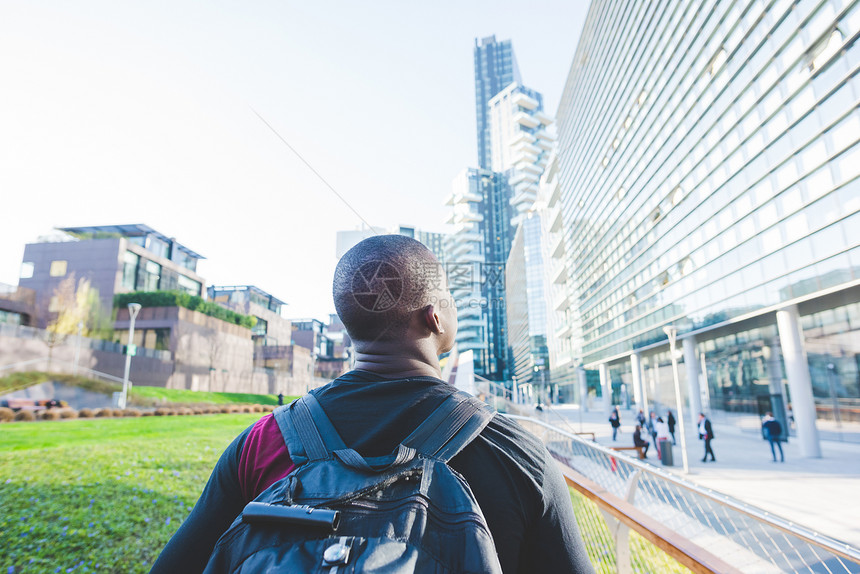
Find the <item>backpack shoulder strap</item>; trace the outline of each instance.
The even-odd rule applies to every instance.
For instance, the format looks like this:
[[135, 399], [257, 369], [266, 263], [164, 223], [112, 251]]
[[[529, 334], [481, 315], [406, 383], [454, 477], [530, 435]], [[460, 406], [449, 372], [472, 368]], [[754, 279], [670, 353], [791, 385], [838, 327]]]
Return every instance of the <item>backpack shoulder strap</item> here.
[[401, 444], [395, 452], [390, 455], [382, 457], [364, 458], [356, 451], [347, 447], [317, 400], [312, 394], [308, 394], [287, 406], [276, 409], [273, 414], [284, 439], [293, 462], [298, 466], [309, 462], [330, 459], [335, 457], [348, 466], [366, 472], [381, 472], [392, 466], [402, 464], [411, 460], [416, 456], [416, 451]]
[[[336, 449], [340, 447], [344, 448], [342, 439], [337, 434], [328, 418], [324, 413], [313, 396], [309, 394], [273, 411], [273, 415], [283, 437], [292, 460], [297, 466], [310, 461], [322, 460], [330, 458], [333, 449], [328, 447], [319, 427], [323, 427], [326, 436]], [[314, 413], [311, 405], [315, 405], [322, 414]], [[318, 417], [318, 421], [313, 420]]]
[[440, 406], [411, 434], [403, 441], [403, 445], [413, 448], [420, 454], [447, 462], [478, 436], [495, 415], [485, 403], [462, 391], [457, 391], [444, 400]]

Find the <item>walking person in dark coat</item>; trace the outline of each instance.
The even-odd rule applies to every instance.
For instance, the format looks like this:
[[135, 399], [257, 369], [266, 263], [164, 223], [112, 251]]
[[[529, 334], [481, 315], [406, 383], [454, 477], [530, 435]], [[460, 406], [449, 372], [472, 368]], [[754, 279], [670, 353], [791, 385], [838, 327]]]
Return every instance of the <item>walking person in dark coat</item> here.
[[777, 462], [776, 455], [776, 448], [778, 448], [780, 455], [780, 462], [784, 462], [784, 454], [781, 445], [781, 441], [782, 427], [779, 421], [774, 418], [772, 412], [767, 412], [762, 423], [762, 427], [765, 438], [769, 441], [773, 458], [773, 462]]
[[704, 440], [705, 448], [704, 456], [701, 462], [707, 462], [708, 455], [710, 454], [712, 462], [715, 462], [715, 457], [710, 443], [714, 436], [711, 423], [709, 419], [703, 413], [699, 413], [698, 424], [699, 436], [700, 440]]
[[611, 425], [612, 429], [612, 440], [615, 441], [617, 435], [620, 431], [620, 416], [617, 405], [613, 408], [608, 419]]
[[667, 423], [670, 435], [671, 435], [673, 445], [677, 444], [676, 443], [675, 432], [676, 420], [671, 410], [667, 410]]
[[642, 459], [647, 458], [647, 452], [650, 445], [649, 441], [642, 438], [641, 433], [642, 429], [641, 425], [637, 424], [635, 430], [633, 434], [633, 438], [634, 446], [641, 447], [642, 449]]

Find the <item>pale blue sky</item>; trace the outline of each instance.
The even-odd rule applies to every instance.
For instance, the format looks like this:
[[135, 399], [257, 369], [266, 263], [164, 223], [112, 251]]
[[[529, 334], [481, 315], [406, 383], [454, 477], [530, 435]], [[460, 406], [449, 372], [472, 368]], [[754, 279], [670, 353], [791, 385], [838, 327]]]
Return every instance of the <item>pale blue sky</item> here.
[[554, 115], [589, 2], [475, 2], [215, 2], [0, 1], [0, 206], [0, 282], [16, 284], [24, 245], [57, 227], [144, 222], [209, 258], [198, 269], [210, 284], [254, 284], [289, 302], [290, 316], [323, 316], [333, 310], [330, 292], [337, 230], [355, 228], [361, 222], [279, 142], [251, 110], [259, 112], [371, 223], [385, 228], [404, 223], [441, 231], [446, 214], [443, 201], [458, 170], [476, 163], [472, 49], [475, 37], [512, 38], [524, 81], [544, 94], [548, 111]]

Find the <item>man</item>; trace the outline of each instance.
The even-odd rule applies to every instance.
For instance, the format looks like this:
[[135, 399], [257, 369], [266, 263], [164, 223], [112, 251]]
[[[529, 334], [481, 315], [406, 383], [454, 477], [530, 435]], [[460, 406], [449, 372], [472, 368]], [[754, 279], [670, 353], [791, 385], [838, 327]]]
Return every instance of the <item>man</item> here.
[[652, 410], [649, 414], [649, 419], [647, 425], [647, 429], [653, 440], [656, 445], [657, 432], [656, 428], [657, 418], [657, 414]]
[[[345, 254], [336, 267], [333, 289], [334, 303], [355, 348], [355, 369], [324, 386], [311, 391], [346, 444], [365, 457], [387, 455], [456, 389], [442, 380], [437, 356], [453, 349], [457, 328], [456, 310], [438, 261], [423, 244], [398, 234], [367, 238]], [[572, 509], [569, 492], [557, 466], [541, 442], [506, 417], [495, 416], [479, 436], [450, 461], [450, 466], [467, 480], [486, 519], [504, 572], [592, 572]], [[201, 572], [216, 542], [247, 503], [294, 468], [274, 418], [269, 414], [241, 434], [224, 452], [192, 513], [170, 540], [151, 572]]]
[[702, 462], [707, 462], [708, 455], [710, 454], [712, 462], [715, 462], [715, 457], [710, 443], [714, 436], [711, 423], [709, 419], [703, 413], [699, 413], [698, 423], [699, 439], [704, 440], [705, 448], [705, 453]]
[[620, 415], [617, 405], [611, 412], [608, 420], [609, 420], [612, 430], [612, 440], [616, 441], [617, 434], [620, 432]]
[[765, 438], [769, 441], [773, 458], [773, 462], [777, 462], [776, 455], [776, 448], [778, 448], [780, 455], [780, 462], [784, 462], [784, 456], [781, 444], [782, 427], [778, 420], [775, 419], [772, 412], [767, 412], [762, 423], [762, 427]]
[[669, 433], [670, 433], [673, 445], [677, 444], [676, 443], [675, 432], [676, 420], [671, 410], [667, 410], [667, 422]]
[[648, 449], [650, 445], [649, 441], [645, 440], [641, 437], [641, 425], [637, 424], [634, 431], [633, 436], [634, 446], [642, 447], [642, 459], [647, 458]]

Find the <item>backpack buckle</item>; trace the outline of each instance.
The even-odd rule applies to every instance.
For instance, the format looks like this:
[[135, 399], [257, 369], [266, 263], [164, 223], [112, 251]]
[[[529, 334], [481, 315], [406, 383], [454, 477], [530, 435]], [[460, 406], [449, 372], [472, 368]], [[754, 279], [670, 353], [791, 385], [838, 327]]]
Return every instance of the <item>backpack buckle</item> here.
[[349, 560], [352, 538], [342, 537], [338, 541], [325, 549], [323, 556], [324, 566], [331, 567], [347, 564]]

